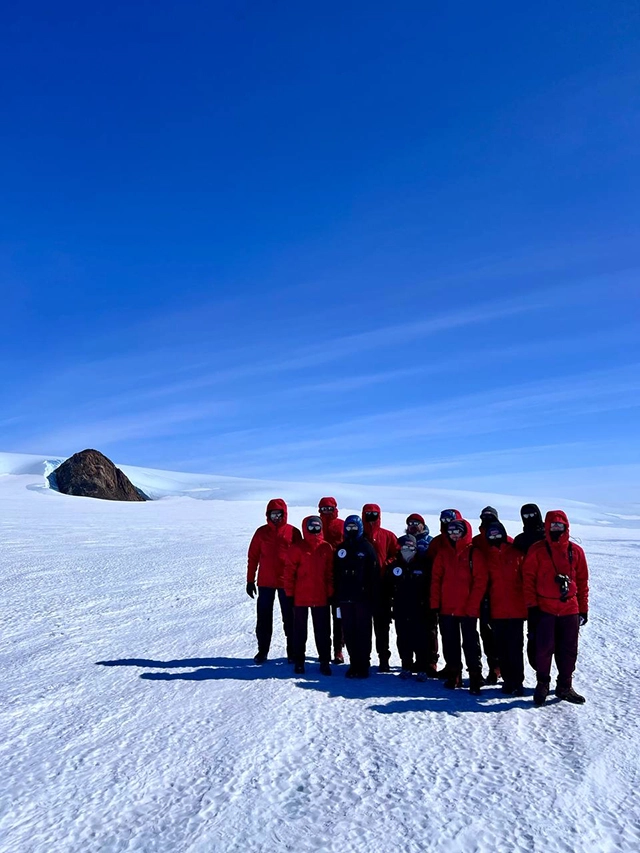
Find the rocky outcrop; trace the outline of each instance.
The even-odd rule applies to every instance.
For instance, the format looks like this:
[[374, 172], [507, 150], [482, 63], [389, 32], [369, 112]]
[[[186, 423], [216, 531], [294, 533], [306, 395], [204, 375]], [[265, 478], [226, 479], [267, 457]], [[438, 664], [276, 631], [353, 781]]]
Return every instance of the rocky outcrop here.
[[120, 469], [99, 451], [88, 449], [75, 454], [60, 465], [50, 476], [50, 482], [59, 491], [65, 494], [117, 501], [144, 501], [149, 499], [141, 490], [137, 489]]

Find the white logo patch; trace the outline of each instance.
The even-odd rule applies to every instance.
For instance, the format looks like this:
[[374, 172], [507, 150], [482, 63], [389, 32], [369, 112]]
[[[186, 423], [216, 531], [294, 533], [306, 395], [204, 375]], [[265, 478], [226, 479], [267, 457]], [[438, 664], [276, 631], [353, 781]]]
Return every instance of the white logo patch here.
[[402, 575], [403, 571], [401, 567], [400, 566], [396, 566], [393, 570], [393, 574], [398, 577]]
[[337, 553], [338, 558], [342, 558], [346, 557], [347, 553], [346, 549], [342, 548], [344, 549], [340, 549]]

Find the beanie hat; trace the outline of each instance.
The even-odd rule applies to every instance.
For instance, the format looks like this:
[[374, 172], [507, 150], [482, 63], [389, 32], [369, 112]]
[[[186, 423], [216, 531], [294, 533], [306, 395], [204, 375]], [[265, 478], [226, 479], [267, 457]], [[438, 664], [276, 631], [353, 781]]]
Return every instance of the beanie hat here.
[[406, 545], [411, 545], [415, 548], [417, 548], [417, 540], [413, 535], [409, 534], [405, 534], [398, 538], [398, 544], [400, 548]]
[[493, 517], [497, 520], [499, 516], [497, 510], [491, 506], [487, 506], [481, 510], [480, 517], [481, 519], [487, 517]]
[[426, 525], [424, 518], [420, 514], [416, 513], [413, 513], [408, 516], [406, 520], [406, 524], [408, 524], [412, 521], [418, 522], [424, 525]]

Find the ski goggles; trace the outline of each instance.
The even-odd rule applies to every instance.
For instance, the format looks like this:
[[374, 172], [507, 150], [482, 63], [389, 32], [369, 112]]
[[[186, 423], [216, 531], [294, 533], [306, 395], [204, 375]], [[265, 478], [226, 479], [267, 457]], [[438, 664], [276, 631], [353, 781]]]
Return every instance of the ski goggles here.
[[403, 545], [402, 545], [400, 550], [403, 552], [416, 552], [417, 550], [416, 546], [414, 546], [410, 544], [405, 544]]
[[522, 518], [525, 519], [533, 519], [537, 517], [538, 517], [538, 513], [534, 512], [525, 512], [523, 513], [522, 514]]
[[316, 533], [320, 533], [322, 530], [322, 525], [320, 521], [314, 521], [316, 520], [307, 522], [306, 528], [309, 532]]
[[424, 523], [420, 521], [415, 519], [411, 519], [413, 520], [407, 520], [406, 525], [408, 527], [418, 527], [420, 526]]
[[566, 523], [557, 521], [551, 521], [550, 524], [550, 530], [553, 531], [564, 532], [566, 529]]
[[349, 523], [345, 525], [344, 529], [345, 533], [358, 532], [359, 532], [359, 525], [355, 523]]
[[380, 513], [376, 511], [367, 511], [364, 515], [365, 520], [370, 521], [374, 521], [380, 518]]
[[283, 519], [285, 513], [281, 510], [274, 510], [269, 512], [269, 516], [270, 520], [275, 521]]
[[440, 523], [448, 523], [457, 520], [457, 512], [452, 509], [446, 509], [441, 512], [440, 517]]
[[447, 531], [450, 536], [454, 536], [458, 537], [464, 535], [466, 531], [465, 525], [457, 520], [448, 524]]
[[333, 513], [337, 508], [332, 506], [328, 506], [324, 505], [319, 507], [319, 512], [322, 513]]

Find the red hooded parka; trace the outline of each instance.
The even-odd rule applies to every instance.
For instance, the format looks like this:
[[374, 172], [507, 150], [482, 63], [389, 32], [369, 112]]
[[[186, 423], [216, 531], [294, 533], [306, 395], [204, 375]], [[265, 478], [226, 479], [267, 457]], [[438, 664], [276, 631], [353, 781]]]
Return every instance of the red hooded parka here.
[[[548, 511], [545, 517], [545, 539], [533, 544], [527, 553], [523, 566], [525, 601], [527, 607], [537, 606], [543, 611], [556, 616], [562, 616], [588, 612], [588, 567], [583, 549], [578, 545], [569, 541], [569, 523], [566, 514], [560, 510]], [[550, 526], [552, 522], [562, 522], [567, 526], [558, 541], [553, 541], [550, 534]], [[570, 578], [567, 599], [562, 602], [560, 585], [555, 579], [557, 575], [566, 575]]]
[[[448, 543], [446, 532], [448, 522], [440, 522], [440, 534], [437, 534], [432, 540], [429, 546], [428, 553], [431, 559], [434, 560], [440, 548], [442, 547], [443, 543]], [[454, 510], [457, 520], [462, 520], [462, 515], [459, 510]]]
[[314, 534], [307, 530], [307, 517], [302, 523], [303, 541], [292, 545], [286, 559], [284, 579], [285, 594], [294, 598], [294, 606], [327, 606], [329, 598], [333, 595], [333, 550], [329, 543], [324, 541], [323, 533]]
[[[362, 512], [362, 516], [364, 535], [374, 547], [380, 564], [381, 576], [384, 576], [386, 566], [390, 564], [396, 559], [398, 552], [398, 543], [396, 535], [391, 531], [381, 527], [381, 513], [379, 505], [371, 503], [363, 505]], [[368, 512], [378, 512], [378, 518], [374, 521], [367, 521], [364, 515]]]
[[461, 617], [479, 617], [480, 605], [487, 588], [488, 576], [485, 562], [472, 546], [472, 530], [469, 522], [461, 518], [466, 528], [465, 535], [455, 543], [450, 540], [447, 535], [443, 534], [444, 540], [436, 555], [432, 568], [431, 599], [431, 608], [440, 610], [441, 615]]
[[[485, 548], [477, 548], [477, 559], [483, 561], [488, 576], [490, 613], [492, 619], [524, 619], [527, 615], [527, 609], [525, 605], [522, 570], [524, 555], [521, 551], [513, 547], [503, 525], [499, 521], [491, 523], [500, 528], [505, 538], [499, 545], [492, 544], [483, 533], [482, 537], [486, 543]], [[475, 544], [477, 536], [471, 542]]]
[[[270, 500], [266, 508], [267, 523], [256, 530], [250, 543], [248, 552], [247, 583], [256, 583], [256, 574], [258, 586], [276, 588], [283, 588], [285, 560], [293, 543], [302, 541], [302, 537], [298, 529], [287, 523], [288, 511], [286, 502], [281, 498]], [[277, 525], [269, 520], [269, 513], [274, 510], [282, 510], [284, 514], [282, 522]]]
[[318, 512], [323, 524], [323, 532], [324, 540], [330, 544], [335, 549], [344, 540], [344, 522], [338, 518], [337, 500], [333, 497], [322, 497], [319, 502], [319, 506], [330, 506], [334, 508], [333, 513], [323, 512]]

